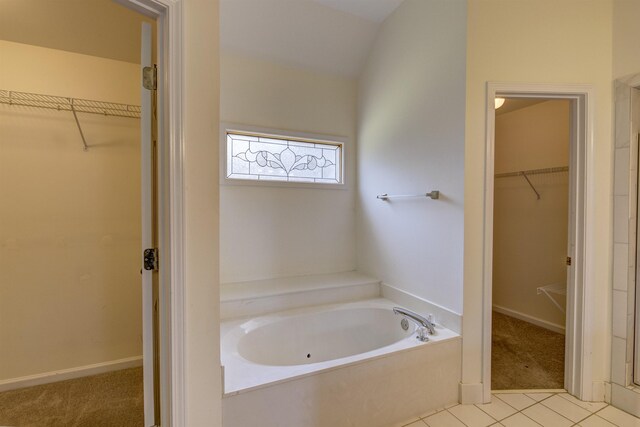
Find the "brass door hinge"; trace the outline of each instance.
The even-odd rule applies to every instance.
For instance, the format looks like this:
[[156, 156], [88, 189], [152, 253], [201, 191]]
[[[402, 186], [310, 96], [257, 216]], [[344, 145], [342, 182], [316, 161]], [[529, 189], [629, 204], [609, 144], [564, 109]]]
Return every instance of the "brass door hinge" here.
[[143, 70], [142, 77], [143, 83], [143, 87], [149, 90], [157, 90], [157, 67], [155, 64], [152, 66], [144, 67]]
[[572, 264], [572, 258], [568, 256], [566, 258], [566, 264], [567, 266], [571, 266]]

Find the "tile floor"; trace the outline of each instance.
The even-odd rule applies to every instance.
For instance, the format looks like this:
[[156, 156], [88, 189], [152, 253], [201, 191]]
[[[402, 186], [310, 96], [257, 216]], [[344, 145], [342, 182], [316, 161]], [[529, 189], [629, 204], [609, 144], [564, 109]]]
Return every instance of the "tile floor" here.
[[569, 427], [573, 426], [582, 427], [640, 427], [640, 419], [632, 416], [605, 403], [597, 403], [583, 402], [566, 393], [550, 393], [542, 392], [520, 393], [506, 393], [494, 392], [492, 403], [481, 405], [455, 405], [424, 416], [403, 425], [407, 427], [481, 427], [492, 426], [515, 427]]

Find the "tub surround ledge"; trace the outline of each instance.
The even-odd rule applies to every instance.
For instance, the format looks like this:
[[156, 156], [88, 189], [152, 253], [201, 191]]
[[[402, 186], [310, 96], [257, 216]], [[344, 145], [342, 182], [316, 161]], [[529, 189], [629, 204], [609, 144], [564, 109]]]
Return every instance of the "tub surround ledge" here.
[[309, 306], [355, 301], [379, 297], [381, 293], [379, 280], [356, 271], [347, 272], [278, 278], [243, 282], [226, 283], [221, 285], [220, 295], [222, 320], [260, 315]]

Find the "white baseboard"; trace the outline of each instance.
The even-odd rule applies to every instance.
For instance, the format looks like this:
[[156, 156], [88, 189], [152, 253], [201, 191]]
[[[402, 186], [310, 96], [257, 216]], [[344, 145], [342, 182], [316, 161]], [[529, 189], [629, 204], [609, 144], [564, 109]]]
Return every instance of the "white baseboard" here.
[[67, 369], [54, 371], [33, 375], [4, 380], [0, 380], [0, 392], [61, 381], [83, 377], [114, 371], [135, 367], [142, 366], [142, 356], [136, 356], [117, 360]]
[[459, 388], [460, 404], [478, 404], [489, 403], [484, 401], [483, 396], [483, 392], [484, 388], [482, 383], [460, 383]]
[[611, 383], [611, 405], [635, 416], [636, 417], [640, 417], [640, 389], [633, 387], [624, 387], [614, 383]]
[[602, 381], [594, 381], [592, 384], [592, 396], [591, 401], [596, 402], [601, 402], [606, 401], [606, 393], [607, 395], [606, 386], [606, 382]]
[[493, 305], [493, 310], [499, 313], [521, 320], [561, 334], [565, 334], [565, 326], [557, 324], [541, 319], [510, 309], [501, 306]]

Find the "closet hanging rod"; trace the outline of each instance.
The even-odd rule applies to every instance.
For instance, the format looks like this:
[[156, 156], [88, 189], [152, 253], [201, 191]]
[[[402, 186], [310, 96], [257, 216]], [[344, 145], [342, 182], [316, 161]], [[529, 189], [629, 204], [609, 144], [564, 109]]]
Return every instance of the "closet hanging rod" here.
[[74, 113], [87, 113], [108, 116], [131, 118], [139, 119], [141, 114], [141, 107], [137, 105], [133, 105], [101, 101], [49, 95], [15, 91], [4, 90], [0, 89], [0, 104], [14, 105], [19, 106], [50, 109], [61, 111], [68, 111]]
[[495, 174], [495, 178], [499, 178], [519, 176], [527, 175], [546, 174], [551, 173], [566, 172], [569, 170], [568, 166], [564, 166], [560, 167], [554, 167], [538, 169], [527, 170], [510, 172], [504, 173]]

